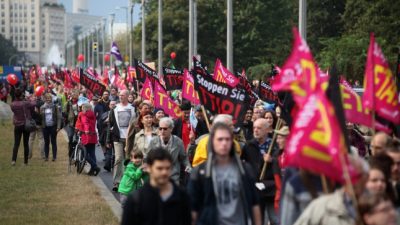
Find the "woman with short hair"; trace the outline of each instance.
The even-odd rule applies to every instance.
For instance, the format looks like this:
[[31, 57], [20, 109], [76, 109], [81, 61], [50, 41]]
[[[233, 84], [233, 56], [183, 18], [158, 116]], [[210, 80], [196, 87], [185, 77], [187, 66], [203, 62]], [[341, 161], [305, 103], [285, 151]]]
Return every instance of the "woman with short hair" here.
[[87, 154], [86, 161], [90, 164], [91, 168], [88, 175], [92, 175], [97, 176], [100, 171], [100, 169], [97, 164], [95, 153], [95, 146], [97, 142], [96, 123], [96, 117], [93, 111], [92, 107], [90, 103], [83, 103], [82, 106], [82, 110], [79, 114], [75, 128], [80, 132], [81, 139], [81, 143], [85, 146]]
[[45, 161], [49, 161], [48, 160], [49, 155], [50, 141], [52, 145], [52, 153], [53, 157], [52, 161], [55, 161], [57, 157], [57, 134], [61, 127], [61, 112], [59, 108], [53, 102], [53, 98], [51, 94], [47, 93], [45, 96], [45, 103], [40, 108], [40, 114], [42, 119], [43, 131], [43, 136], [45, 144]]

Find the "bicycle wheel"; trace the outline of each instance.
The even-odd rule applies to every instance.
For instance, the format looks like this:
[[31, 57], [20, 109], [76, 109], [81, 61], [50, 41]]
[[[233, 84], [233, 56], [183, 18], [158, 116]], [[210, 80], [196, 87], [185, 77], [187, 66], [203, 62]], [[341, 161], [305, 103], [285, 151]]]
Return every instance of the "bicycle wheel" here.
[[78, 152], [77, 153], [76, 163], [77, 167], [77, 172], [78, 174], [82, 173], [83, 170], [86, 163], [86, 148], [85, 150], [84, 146], [80, 145], [77, 149]]
[[68, 168], [68, 173], [71, 173], [72, 171], [72, 166], [75, 165], [74, 159], [75, 151], [74, 149], [69, 157]]

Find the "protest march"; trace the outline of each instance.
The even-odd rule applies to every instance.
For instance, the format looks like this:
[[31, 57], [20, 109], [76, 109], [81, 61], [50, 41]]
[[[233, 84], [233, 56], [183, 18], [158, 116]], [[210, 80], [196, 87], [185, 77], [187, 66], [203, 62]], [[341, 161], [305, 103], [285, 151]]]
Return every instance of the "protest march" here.
[[[293, 28], [292, 48], [284, 64], [275, 67], [273, 73], [265, 75], [262, 80], [253, 80], [247, 77], [245, 68], [241, 71], [229, 71], [217, 57], [213, 72], [199, 57], [193, 56], [191, 68], [164, 66], [160, 75], [151, 63], [135, 59], [132, 65], [110, 62], [110, 66], [94, 68], [80, 63], [73, 68], [53, 66], [46, 68], [36, 65], [22, 69], [22, 79], [10, 73], [0, 88], [1, 100], [6, 101], [10, 96], [14, 130], [14, 148], [9, 149], [12, 167], [18, 164], [30, 165], [35, 137], [39, 140], [40, 155], [44, 162], [53, 161], [57, 163], [61, 154], [68, 155], [68, 173], [92, 176], [110, 173], [112, 177], [112, 187], [109, 191], [114, 193], [122, 209], [121, 224], [228, 225], [252, 224], [257, 225], [350, 225], [354, 224], [377, 225], [400, 224], [400, 133], [399, 74], [393, 73], [374, 34], [370, 34], [369, 46], [365, 46], [366, 59], [362, 94], [358, 93], [333, 62], [330, 68], [321, 68], [313, 57], [312, 50], [297, 29]], [[58, 148], [57, 135], [67, 135], [68, 149]], [[113, 43], [111, 53], [116, 61], [122, 60], [117, 43]], [[18, 160], [18, 151], [21, 141], [23, 148], [22, 159]], [[83, 61], [84, 55], [80, 55], [77, 61]], [[99, 166], [99, 161], [104, 159], [104, 166]]]

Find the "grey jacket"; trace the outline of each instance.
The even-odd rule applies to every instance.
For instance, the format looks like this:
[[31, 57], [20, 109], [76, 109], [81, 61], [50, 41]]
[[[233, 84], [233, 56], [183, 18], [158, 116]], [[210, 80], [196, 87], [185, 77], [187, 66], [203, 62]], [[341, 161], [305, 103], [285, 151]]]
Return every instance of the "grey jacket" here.
[[46, 127], [45, 110], [49, 108], [52, 110], [53, 124], [55, 126], [57, 126], [57, 129], [61, 129], [61, 112], [58, 106], [53, 104], [49, 104], [45, 103], [40, 108], [40, 113], [42, 120], [42, 126], [45, 127]]
[[152, 149], [156, 148], [161, 147], [165, 148], [171, 155], [173, 160], [173, 166], [172, 170], [171, 179], [175, 181], [178, 185], [179, 183], [180, 173], [180, 169], [182, 164], [186, 167], [192, 168], [191, 167], [188, 158], [184, 150], [184, 146], [182, 140], [178, 137], [172, 134], [171, 138], [166, 147], [162, 145], [162, 142], [159, 136], [155, 137], [151, 140], [150, 145]]

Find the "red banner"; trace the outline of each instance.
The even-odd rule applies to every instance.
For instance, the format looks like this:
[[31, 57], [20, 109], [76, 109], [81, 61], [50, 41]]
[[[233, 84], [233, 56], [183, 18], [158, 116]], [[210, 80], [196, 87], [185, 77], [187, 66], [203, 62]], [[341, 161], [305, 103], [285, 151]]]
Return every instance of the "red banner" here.
[[80, 69], [78, 68], [76, 69], [71, 71], [71, 77], [74, 82], [79, 84], [80, 82]]
[[175, 90], [182, 89], [182, 87], [184, 76], [183, 77], [184, 71], [172, 68], [163, 67], [163, 75], [166, 89], [169, 91]]
[[193, 103], [193, 104], [198, 105], [200, 104], [200, 101], [199, 96], [197, 92], [194, 88], [194, 84], [192, 75], [186, 69], [185, 68], [183, 77], [182, 94], [182, 98], [186, 99]]
[[151, 100], [149, 101], [153, 102], [153, 90], [151, 82], [149, 78], [146, 78], [144, 83], [140, 94], [143, 99], [146, 100]]
[[145, 82], [146, 78], [149, 77], [150, 79], [154, 79], [158, 80], [159, 78], [157, 72], [148, 66], [144, 63], [139, 60], [136, 60], [135, 58], [135, 66], [137, 79], [141, 82]]
[[157, 108], [162, 108], [165, 112], [168, 115], [174, 118], [180, 118], [182, 114], [182, 113], [178, 104], [173, 101], [167, 93], [165, 89], [156, 80], [154, 90], [155, 90], [154, 101], [154, 106]]
[[368, 51], [367, 60], [364, 83], [363, 105], [368, 109], [372, 111], [373, 109], [379, 116], [396, 124], [400, 124], [400, 107], [397, 86], [393, 75], [379, 45], [375, 41], [374, 35], [371, 33], [370, 39], [370, 43]]
[[127, 82], [132, 83], [136, 80], [136, 69], [133, 67], [129, 66], [128, 68], [127, 79], [126, 78]]
[[84, 71], [82, 72], [81, 73], [80, 79], [80, 83], [84, 86], [91, 92], [95, 95], [99, 97], [103, 95], [103, 93], [106, 89], [106, 87], [102, 84], [94, 77], [85, 71]]
[[327, 99], [324, 93], [316, 93], [307, 96], [301, 108], [296, 117], [287, 142], [285, 151], [287, 155], [286, 162], [287, 166], [292, 166], [306, 169], [313, 172], [325, 175], [337, 181], [343, 181], [343, 167], [338, 154], [343, 154], [345, 159], [347, 152], [344, 143], [344, 138], [338, 123], [337, 119], [334, 114], [334, 108]]
[[310, 50], [306, 42], [301, 37], [297, 29], [293, 29], [294, 37], [294, 41], [292, 50], [291, 54], [287, 60], [282, 68], [281, 73], [274, 78], [272, 82], [272, 89], [275, 91], [291, 91], [297, 104], [302, 105], [304, 101], [308, 94], [317, 90], [321, 90], [322, 84], [321, 86], [322, 81], [320, 71], [317, 65], [314, 60]]
[[213, 76], [216, 81], [228, 84], [229, 86], [234, 88], [239, 82], [238, 78], [233, 74], [226, 68], [224, 67], [219, 59], [217, 59], [215, 65], [214, 71], [214, 75]]

